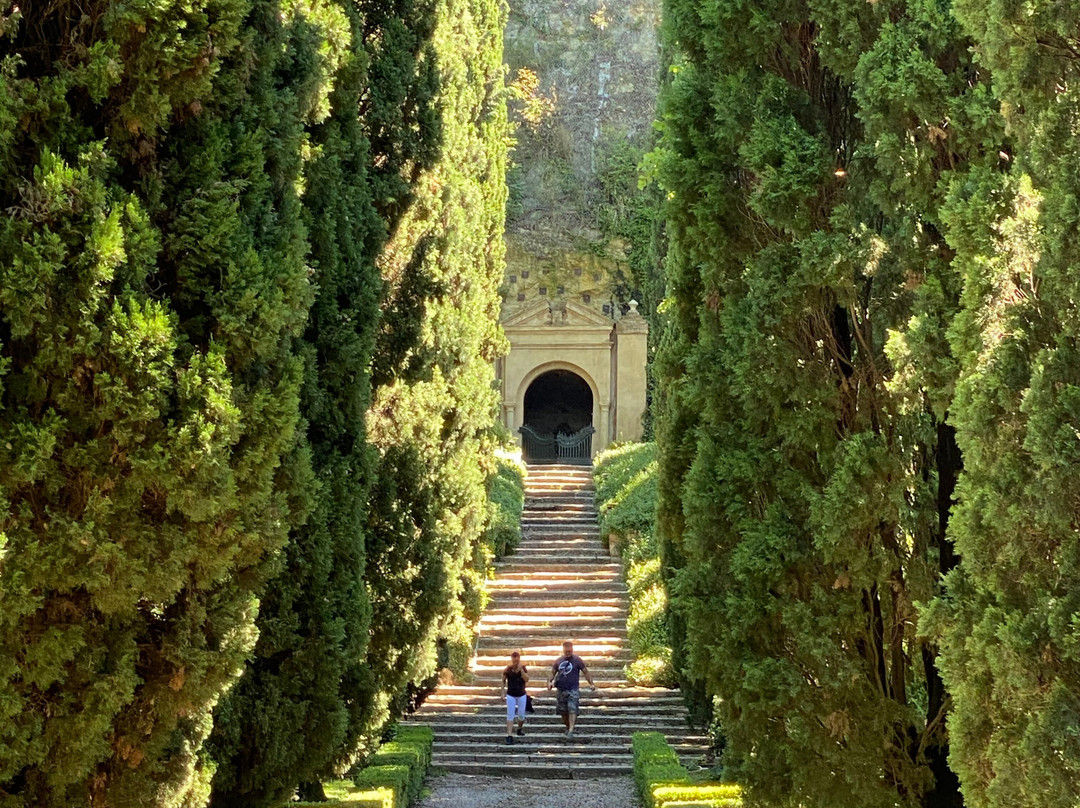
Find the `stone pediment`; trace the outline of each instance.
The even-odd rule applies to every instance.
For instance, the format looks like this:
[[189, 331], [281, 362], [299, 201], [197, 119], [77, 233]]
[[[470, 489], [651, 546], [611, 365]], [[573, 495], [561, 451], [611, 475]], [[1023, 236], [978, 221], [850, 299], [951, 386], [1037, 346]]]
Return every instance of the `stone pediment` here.
[[537, 303], [506, 318], [503, 322], [504, 329], [519, 329], [552, 327], [557, 328], [600, 328], [611, 329], [615, 323], [612, 319], [574, 301], [538, 301]]

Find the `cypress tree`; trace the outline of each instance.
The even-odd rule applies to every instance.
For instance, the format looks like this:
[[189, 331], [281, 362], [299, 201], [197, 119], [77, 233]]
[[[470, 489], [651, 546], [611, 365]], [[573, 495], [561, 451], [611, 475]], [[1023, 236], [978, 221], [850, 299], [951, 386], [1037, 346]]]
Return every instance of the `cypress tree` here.
[[1075, 805], [1080, 785], [1080, 646], [1075, 621], [1080, 608], [1080, 557], [1077, 553], [1078, 486], [1076, 425], [1080, 422], [1080, 320], [1075, 309], [1080, 261], [1075, 197], [1080, 158], [1075, 129], [1080, 112], [1076, 36], [1080, 12], [1073, 4], [1038, 2], [1025, 4], [957, 1], [956, 13], [976, 41], [979, 61], [994, 72], [996, 91], [1017, 147], [1001, 154], [1014, 170], [955, 187], [950, 208], [950, 236], [965, 276], [965, 307], [953, 341], [965, 362], [952, 414], [966, 462], [951, 531], [963, 561], [947, 578], [947, 597], [935, 604], [933, 630], [942, 636], [941, 669], [956, 705], [950, 717], [951, 761], [962, 782], [967, 806], [1021, 806], [1056, 808]]
[[380, 700], [372, 704], [368, 724], [374, 732], [394, 709], [403, 705], [409, 684], [416, 686], [434, 671], [438, 637], [459, 638], [464, 630], [469, 560], [475, 557], [488, 517], [485, 482], [494, 469], [491, 454], [496, 401], [491, 364], [503, 343], [497, 326], [503, 262], [502, 233], [505, 205], [506, 120], [502, 60], [503, 6], [495, 0], [438, 0], [432, 50], [439, 81], [434, 99], [441, 124], [431, 167], [418, 166], [411, 207], [403, 215], [380, 263], [389, 290], [374, 363], [375, 396], [370, 415], [370, 437], [380, 454], [369, 514], [368, 580], [372, 583], [373, 626], [368, 658]]
[[3, 3], [4, 95], [0, 117], [0, 337], [3, 373], [0, 461], [0, 792], [6, 805], [198, 805], [207, 793], [206, 777], [195, 772], [195, 755], [210, 729], [211, 708], [232, 682], [255, 639], [253, 623], [267, 559], [306, 510], [307, 459], [297, 428], [302, 365], [295, 343], [311, 303], [305, 235], [296, 188], [301, 176], [301, 123], [319, 109], [326, 90], [307, 70], [289, 76], [283, 46], [304, 27], [299, 17], [279, 16], [270, 4], [233, 1], [194, 7], [177, 2], [148, 8], [115, 3], [78, 12], [66, 5], [32, 6], [23, 14]]
[[364, 579], [366, 503], [374, 463], [365, 432], [365, 412], [370, 403], [370, 369], [382, 282], [374, 263], [385, 238], [385, 225], [375, 209], [369, 172], [371, 155], [359, 110], [362, 96], [369, 93], [363, 19], [351, 2], [325, 8], [323, 25], [296, 59], [326, 60], [321, 69], [333, 87], [327, 116], [308, 127], [313, 159], [305, 170], [304, 210], [312, 247], [310, 260], [317, 292], [303, 340], [305, 371], [301, 401], [314, 469], [313, 510], [307, 522], [292, 532], [280, 571], [268, 585], [257, 622], [259, 641], [239, 683], [215, 712], [215, 728], [207, 750], [214, 771], [212, 805], [281, 805], [298, 787], [334, 773], [357, 743], [362, 705], [372, 697], [364, 663], [372, 612]]
[[943, 233], [942, 209], [951, 185], [997, 167], [1000, 131], [986, 79], [971, 62], [968, 41], [935, 3], [907, 2], [705, 3], [671, 0], [665, 9], [675, 72], [664, 94], [659, 176], [668, 195], [668, 327], [661, 350], [659, 523], [679, 628], [685, 626], [689, 673], [715, 695], [730, 773], [748, 784], [750, 803], [764, 805], [959, 806], [957, 783], [947, 768], [946, 695], [935, 670], [935, 644], [917, 634], [917, 603], [935, 595], [939, 575], [954, 563], [945, 531], [960, 459], [947, 421], [957, 369], [947, 338], [959, 306], [961, 284]]

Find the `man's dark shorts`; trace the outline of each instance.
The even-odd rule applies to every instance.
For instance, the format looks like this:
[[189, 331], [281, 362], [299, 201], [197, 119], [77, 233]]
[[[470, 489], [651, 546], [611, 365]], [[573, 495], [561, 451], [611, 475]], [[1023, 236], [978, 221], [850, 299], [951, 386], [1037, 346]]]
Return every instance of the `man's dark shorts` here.
[[580, 711], [580, 689], [572, 690], [557, 690], [556, 713], [561, 716], [570, 715], [568, 714], [578, 715]]

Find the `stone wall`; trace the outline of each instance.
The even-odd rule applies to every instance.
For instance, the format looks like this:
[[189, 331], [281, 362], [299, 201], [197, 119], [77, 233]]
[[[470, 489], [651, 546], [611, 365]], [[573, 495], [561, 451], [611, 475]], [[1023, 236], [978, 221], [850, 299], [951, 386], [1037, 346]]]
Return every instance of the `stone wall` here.
[[534, 72], [539, 80], [538, 94], [547, 100], [549, 111], [537, 125], [520, 121], [510, 178], [511, 196], [507, 233], [508, 254], [503, 316], [508, 316], [542, 298], [573, 300], [600, 311], [625, 297], [626, 246], [605, 233], [603, 173], [616, 155], [628, 149], [640, 150], [647, 142], [655, 115], [658, 75], [657, 29], [661, 0], [633, 0], [629, 2], [592, 0], [511, 0], [505, 46], [511, 81], [523, 67]]

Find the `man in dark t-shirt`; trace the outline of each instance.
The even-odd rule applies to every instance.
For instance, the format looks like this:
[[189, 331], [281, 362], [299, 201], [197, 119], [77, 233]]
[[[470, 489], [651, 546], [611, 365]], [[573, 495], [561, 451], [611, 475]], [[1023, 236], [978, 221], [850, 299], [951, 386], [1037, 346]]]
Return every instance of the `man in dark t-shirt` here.
[[573, 644], [567, 640], [563, 645], [563, 655], [553, 663], [548, 683], [548, 691], [554, 686], [557, 691], [557, 700], [556, 711], [563, 719], [566, 730], [566, 739], [573, 739], [575, 722], [580, 710], [580, 674], [584, 674], [593, 692], [597, 690], [585, 662], [573, 652]]

